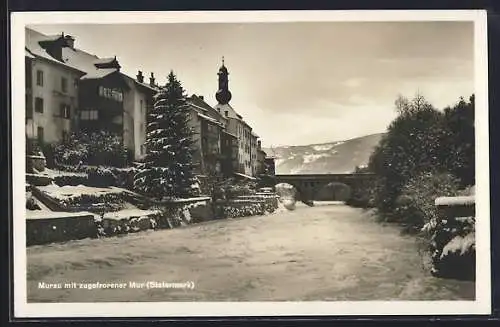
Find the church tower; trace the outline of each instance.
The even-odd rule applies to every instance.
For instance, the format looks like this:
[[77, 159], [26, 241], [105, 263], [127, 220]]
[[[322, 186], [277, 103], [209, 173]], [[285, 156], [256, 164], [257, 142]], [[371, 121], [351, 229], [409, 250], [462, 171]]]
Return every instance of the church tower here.
[[228, 76], [229, 74], [227, 69], [224, 64], [224, 57], [222, 57], [222, 65], [219, 69], [218, 74], [218, 90], [216, 93], [216, 98], [219, 104], [224, 105], [224, 104], [228, 104], [231, 99], [232, 96], [230, 90], [229, 92], [228, 83]]

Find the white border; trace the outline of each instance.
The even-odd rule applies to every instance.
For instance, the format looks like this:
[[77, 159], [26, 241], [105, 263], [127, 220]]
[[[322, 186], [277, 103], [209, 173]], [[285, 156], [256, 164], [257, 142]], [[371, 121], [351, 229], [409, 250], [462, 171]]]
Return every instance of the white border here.
[[[491, 314], [491, 307], [489, 173], [487, 56], [486, 12], [482, 10], [457, 11], [309, 11], [197, 12], [37, 12], [11, 13], [12, 135], [13, 198], [14, 280], [14, 314], [16, 318], [82, 317], [141, 317], [210, 316], [333, 315], [410, 315]], [[375, 301], [351, 302], [227, 302], [95, 303], [57, 303], [51, 304], [27, 303], [26, 286], [25, 203], [14, 199], [24, 199], [24, 175], [25, 169], [24, 150], [25, 134], [24, 118], [25, 114], [24, 45], [25, 26], [31, 24], [86, 24], [175, 23], [240, 22], [302, 22], [306, 21], [344, 22], [379, 21], [471, 21], [475, 23], [474, 35], [475, 41], [476, 151], [477, 251], [476, 301], [393, 301], [389, 302]]]

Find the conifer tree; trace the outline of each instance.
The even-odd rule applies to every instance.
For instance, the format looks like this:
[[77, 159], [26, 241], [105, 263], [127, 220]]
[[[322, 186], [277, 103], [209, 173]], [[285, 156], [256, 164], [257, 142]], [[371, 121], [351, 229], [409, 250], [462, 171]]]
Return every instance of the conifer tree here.
[[146, 141], [146, 155], [143, 162], [139, 167], [139, 171], [134, 177], [134, 188], [140, 192], [151, 197], [161, 199], [167, 197], [186, 197], [191, 195], [194, 179], [192, 157], [193, 131], [189, 124], [189, 109], [184, 91], [172, 70], [166, 84], [155, 97], [155, 104], [148, 117]]

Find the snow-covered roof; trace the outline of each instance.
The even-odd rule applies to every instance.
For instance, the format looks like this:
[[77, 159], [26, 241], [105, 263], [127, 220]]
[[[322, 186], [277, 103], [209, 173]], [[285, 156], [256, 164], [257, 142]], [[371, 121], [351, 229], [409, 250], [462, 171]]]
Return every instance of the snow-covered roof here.
[[217, 116], [222, 120], [227, 121], [227, 118], [223, 115], [217, 110], [213, 107], [206, 103], [203, 98], [194, 94], [192, 96], [187, 99], [190, 105], [205, 112], [210, 112]]
[[204, 112], [205, 112], [209, 111], [205, 108], [199, 106], [195, 104], [188, 100], [189, 105]]
[[107, 68], [105, 69], [103, 69], [93, 70], [90, 71], [85, 75], [80, 78], [86, 80], [96, 79], [100, 79], [110, 75], [111, 74], [117, 72], [117, 69]]
[[117, 68], [98, 68], [97, 65], [109, 62], [109, 58], [104, 59], [91, 54], [76, 48], [66, 47], [62, 47], [61, 58], [55, 58], [44, 49], [40, 43], [49, 42], [54, 42], [63, 38], [63, 35], [56, 35], [48, 36], [31, 29], [25, 27], [25, 46], [31, 54], [37, 57], [43, 58], [52, 62], [64, 65], [65, 66], [80, 71], [85, 74], [84, 79], [101, 78], [115, 72], [120, 70]]
[[25, 48], [25, 57], [34, 58], [36, 57], [32, 54], [31, 53], [28, 49]]
[[142, 83], [131, 77], [125, 74], [121, 73], [120, 73], [123, 77], [130, 82], [135, 84], [136, 85], [149, 89], [149, 90], [154, 92], [158, 92], [160, 88], [156, 86], [154, 87], [149, 84], [143, 83]]
[[198, 117], [199, 117], [206, 120], [211, 122], [220, 126], [223, 126], [223, 124], [218, 121], [217, 120], [213, 118], [200, 113], [198, 113]]

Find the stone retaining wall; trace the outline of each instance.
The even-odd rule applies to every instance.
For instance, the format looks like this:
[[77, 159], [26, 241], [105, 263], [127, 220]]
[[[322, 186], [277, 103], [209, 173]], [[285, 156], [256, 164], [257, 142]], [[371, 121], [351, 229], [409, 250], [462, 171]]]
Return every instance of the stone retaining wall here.
[[88, 238], [93, 237], [97, 237], [97, 228], [92, 214], [73, 215], [69, 214], [65, 217], [65, 213], [59, 213], [62, 215], [58, 217], [36, 218], [26, 219], [26, 241], [28, 246], [32, 245], [43, 244]]

